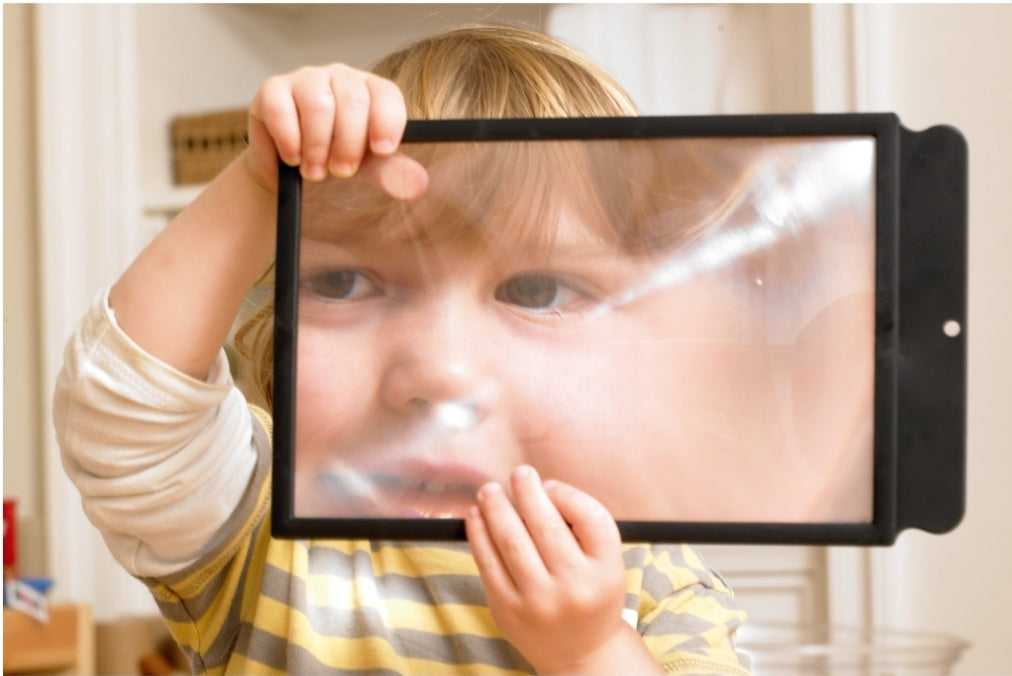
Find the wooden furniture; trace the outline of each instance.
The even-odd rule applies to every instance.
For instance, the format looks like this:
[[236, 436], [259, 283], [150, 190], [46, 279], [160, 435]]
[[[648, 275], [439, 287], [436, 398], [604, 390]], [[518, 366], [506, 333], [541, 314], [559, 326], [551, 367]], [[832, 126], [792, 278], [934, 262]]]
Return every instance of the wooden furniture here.
[[3, 615], [3, 673], [57, 673], [87, 675], [95, 673], [94, 628], [90, 606], [68, 604], [51, 606], [49, 610], [49, 623], [41, 623], [21, 612], [5, 608]]

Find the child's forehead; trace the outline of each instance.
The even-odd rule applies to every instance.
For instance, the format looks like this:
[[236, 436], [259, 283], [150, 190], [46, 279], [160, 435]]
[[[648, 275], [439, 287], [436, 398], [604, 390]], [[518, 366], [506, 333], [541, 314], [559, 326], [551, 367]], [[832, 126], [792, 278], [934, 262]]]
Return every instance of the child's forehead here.
[[468, 154], [468, 162], [430, 161], [426, 164], [430, 177], [427, 192], [415, 201], [399, 201], [384, 195], [380, 189], [360, 181], [344, 182], [333, 180], [307, 191], [303, 206], [303, 231], [308, 236], [343, 243], [382, 245], [407, 242], [419, 244], [506, 251], [521, 249], [542, 250], [554, 248], [561, 238], [569, 246], [604, 246], [600, 227], [605, 215], [585, 207], [587, 195], [593, 192], [585, 180], [567, 180], [568, 169], [558, 165], [551, 171], [531, 166], [519, 167], [514, 163], [492, 167]]
[[708, 139], [662, 139], [655, 142], [604, 141], [479, 142], [438, 144], [408, 144], [401, 147], [425, 166], [431, 178], [426, 193], [416, 202], [402, 202], [386, 196], [380, 189], [361, 180], [345, 181], [334, 179], [305, 187], [303, 227], [312, 238], [348, 243], [368, 243], [375, 246], [403, 241], [502, 251], [545, 252], [566, 243], [642, 254], [677, 245], [693, 235], [698, 224], [710, 222], [720, 203], [738, 188], [742, 164], [714, 151], [723, 147]]
[[469, 206], [467, 202], [432, 195], [413, 204], [391, 203], [386, 209], [373, 212], [366, 210], [356, 213], [319, 211], [304, 221], [302, 237], [343, 247], [381, 251], [413, 249], [420, 253], [435, 250], [456, 250], [485, 260], [504, 259], [545, 260], [562, 256], [570, 258], [590, 258], [618, 252], [620, 245], [602, 235], [600, 225], [581, 215], [572, 200], [561, 195], [536, 206], [533, 199], [506, 199], [498, 209], [479, 210]]

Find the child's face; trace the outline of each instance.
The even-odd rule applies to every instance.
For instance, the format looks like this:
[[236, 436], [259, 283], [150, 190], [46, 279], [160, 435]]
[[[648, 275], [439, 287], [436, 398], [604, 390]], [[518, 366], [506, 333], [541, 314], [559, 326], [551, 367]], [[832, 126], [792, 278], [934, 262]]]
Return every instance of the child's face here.
[[[828, 488], [856, 457], [861, 492], [870, 490], [870, 425], [873, 310], [868, 223], [843, 224], [836, 233], [729, 256], [728, 264], [701, 266], [700, 247], [631, 254], [588, 224], [572, 194], [559, 198], [551, 237], [510, 237], [521, 228], [506, 210], [493, 218], [495, 235], [464, 245], [451, 240], [332, 234], [323, 224], [307, 223], [301, 249], [296, 442], [296, 512], [297, 516], [462, 517], [479, 486], [490, 479], [504, 483], [516, 465], [531, 464], [544, 476], [568, 481], [605, 502], [617, 519], [771, 521], [870, 518], [867, 495], [845, 506], [826, 505]], [[800, 252], [817, 257], [827, 249], [844, 250], [841, 270], [818, 271], [831, 302], [815, 299], [808, 280], [787, 280], [801, 268], [786, 261]], [[424, 202], [438, 199], [438, 188], [417, 206], [417, 213], [436, 213]], [[729, 245], [703, 238], [710, 251], [729, 251]]]

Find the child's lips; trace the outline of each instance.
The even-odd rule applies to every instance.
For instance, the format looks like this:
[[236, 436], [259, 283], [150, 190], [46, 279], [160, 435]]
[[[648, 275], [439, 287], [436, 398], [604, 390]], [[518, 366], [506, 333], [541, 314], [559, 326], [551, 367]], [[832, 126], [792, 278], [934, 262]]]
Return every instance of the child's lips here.
[[416, 517], [445, 518], [463, 518], [475, 501], [475, 495], [479, 487], [491, 480], [486, 474], [472, 468], [458, 465], [435, 465], [412, 463], [403, 463], [393, 467], [373, 468], [360, 468], [344, 467], [320, 476], [320, 480], [334, 502], [335, 511], [359, 517], [409, 518]]

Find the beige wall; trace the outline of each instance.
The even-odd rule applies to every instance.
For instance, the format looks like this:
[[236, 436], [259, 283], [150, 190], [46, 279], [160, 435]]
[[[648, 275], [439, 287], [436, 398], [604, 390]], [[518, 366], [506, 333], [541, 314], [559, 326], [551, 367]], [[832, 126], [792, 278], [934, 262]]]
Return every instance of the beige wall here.
[[1012, 605], [1012, 539], [1008, 522], [1012, 506], [1012, 349], [1012, 110], [1012, 4], [999, 5], [892, 5], [874, 8], [885, 15], [883, 42], [890, 46], [880, 91], [872, 92], [871, 102], [897, 111], [912, 130], [943, 122], [957, 126], [967, 138], [969, 153], [969, 282], [967, 331], [968, 357], [967, 511], [963, 522], [953, 533], [940, 537], [914, 532], [902, 534], [896, 547], [883, 553], [897, 586], [882, 593], [895, 595], [889, 619], [899, 625], [957, 633], [974, 643], [954, 673], [969, 674], [1009, 673], [1007, 653], [1009, 646], [1008, 610]]
[[43, 404], [39, 382], [40, 362], [39, 289], [35, 175], [36, 171], [33, 70], [33, 6], [5, 4], [3, 8], [3, 136], [4, 158], [3, 196], [3, 285], [4, 307], [3, 379], [4, 394], [3, 415], [3, 497], [18, 500], [21, 572], [25, 575], [44, 573], [43, 528], [44, 502], [42, 494], [40, 408]]

